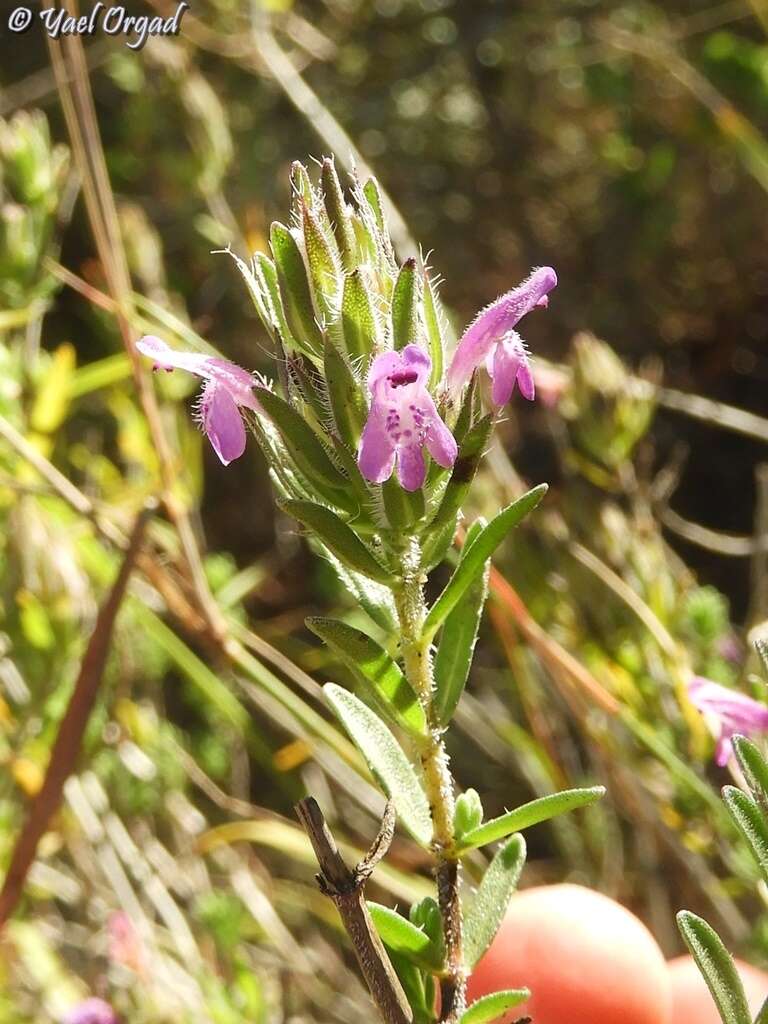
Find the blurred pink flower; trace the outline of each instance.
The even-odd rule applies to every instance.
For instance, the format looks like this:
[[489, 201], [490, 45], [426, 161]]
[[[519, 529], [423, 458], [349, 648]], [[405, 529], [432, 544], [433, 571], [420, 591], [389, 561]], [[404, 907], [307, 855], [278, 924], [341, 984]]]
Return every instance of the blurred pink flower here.
[[119, 1024], [117, 1016], [108, 1003], [98, 997], [91, 997], [78, 1004], [67, 1013], [63, 1019], [62, 1024]]
[[448, 373], [448, 384], [453, 394], [458, 394], [477, 368], [484, 362], [493, 382], [492, 399], [497, 406], [508, 402], [517, 384], [523, 397], [531, 401], [534, 397], [534, 383], [527, 352], [521, 338], [514, 329], [523, 316], [535, 308], [548, 306], [548, 294], [557, 284], [557, 275], [551, 267], [542, 267], [537, 269], [519, 286], [501, 296], [479, 313], [465, 331], [454, 354]]
[[110, 960], [127, 967], [138, 973], [142, 973], [145, 967], [145, 953], [143, 944], [135, 926], [129, 916], [123, 911], [116, 911], [110, 915], [107, 923], [108, 939], [108, 953]]
[[372, 398], [370, 412], [362, 435], [358, 457], [358, 465], [363, 476], [372, 482], [382, 483], [391, 476], [397, 456], [397, 476], [404, 489], [411, 491], [419, 489], [425, 480], [426, 468], [422, 448], [426, 447], [433, 459], [443, 468], [451, 468], [457, 456], [457, 445], [453, 436], [438, 414], [433, 400], [426, 387], [432, 363], [429, 355], [416, 345], [408, 345], [401, 352], [389, 351], [379, 356], [373, 361], [368, 377], [368, 385]]
[[688, 684], [688, 695], [695, 707], [703, 714], [717, 720], [719, 728], [715, 757], [716, 763], [720, 766], [727, 764], [732, 752], [731, 738], [736, 734], [751, 735], [762, 732], [768, 731], [768, 706], [730, 688], [723, 686], [703, 677], [694, 676]]
[[256, 382], [252, 374], [229, 361], [197, 353], [175, 351], [156, 336], [145, 336], [135, 345], [138, 351], [154, 360], [154, 369], [170, 371], [180, 368], [205, 380], [197, 411], [199, 420], [220, 460], [225, 466], [244, 453], [246, 442], [246, 434], [239, 408], [247, 408], [258, 411], [259, 405], [253, 393]]

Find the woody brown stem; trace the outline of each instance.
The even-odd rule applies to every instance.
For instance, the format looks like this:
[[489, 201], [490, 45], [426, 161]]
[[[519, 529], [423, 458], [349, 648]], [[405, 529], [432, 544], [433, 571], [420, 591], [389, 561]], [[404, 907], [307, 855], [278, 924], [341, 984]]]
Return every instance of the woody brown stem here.
[[413, 1016], [409, 1003], [387, 953], [376, 930], [364, 899], [364, 886], [375, 865], [388, 850], [394, 831], [395, 818], [394, 805], [388, 802], [380, 831], [364, 860], [353, 870], [349, 869], [340, 854], [336, 843], [314, 798], [308, 796], [296, 805], [296, 812], [311, 842], [321, 870], [316, 877], [320, 890], [334, 902], [352, 944], [362, 973], [385, 1024], [412, 1024]]

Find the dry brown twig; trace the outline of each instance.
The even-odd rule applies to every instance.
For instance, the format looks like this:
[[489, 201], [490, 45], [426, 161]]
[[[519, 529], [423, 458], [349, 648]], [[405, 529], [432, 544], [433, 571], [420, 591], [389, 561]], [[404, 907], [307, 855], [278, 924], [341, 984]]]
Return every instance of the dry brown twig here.
[[340, 854], [336, 843], [314, 798], [308, 797], [296, 804], [296, 813], [311, 842], [321, 870], [316, 877], [320, 890], [334, 902], [353, 946], [362, 973], [385, 1024], [411, 1024], [413, 1015], [407, 998], [372, 920], [364, 899], [364, 887], [375, 866], [387, 852], [393, 838], [395, 823], [394, 804], [388, 800], [380, 830], [369, 852], [353, 871], [349, 869]]
[[147, 522], [155, 507], [150, 504], [138, 516], [132, 531], [119, 573], [108, 596], [100, 608], [69, 703], [56, 736], [43, 784], [32, 802], [27, 820], [16, 842], [0, 894], [0, 930], [4, 926], [18, 903], [28, 871], [34, 860], [38, 844], [59, 806], [65, 782], [75, 768], [85, 730], [98, 693], [111, 642], [115, 621], [141, 547]]

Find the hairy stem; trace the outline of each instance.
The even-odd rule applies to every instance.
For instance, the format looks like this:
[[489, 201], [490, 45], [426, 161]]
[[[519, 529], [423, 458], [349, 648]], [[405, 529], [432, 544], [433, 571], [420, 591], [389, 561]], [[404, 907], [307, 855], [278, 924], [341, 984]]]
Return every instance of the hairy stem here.
[[446, 972], [441, 984], [441, 1019], [448, 1024], [455, 1022], [464, 1010], [466, 1001], [466, 973], [463, 962], [462, 941], [462, 920], [459, 891], [460, 865], [456, 850], [454, 831], [454, 787], [443, 737], [443, 730], [435, 725], [433, 712], [434, 680], [430, 644], [423, 639], [423, 626], [427, 611], [423, 591], [424, 577], [420, 566], [421, 551], [415, 538], [403, 554], [403, 582], [395, 597], [401, 631], [402, 652], [406, 676], [423, 704], [430, 727], [428, 736], [420, 749], [420, 757], [433, 826], [432, 846], [436, 861], [436, 881], [446, 949]]

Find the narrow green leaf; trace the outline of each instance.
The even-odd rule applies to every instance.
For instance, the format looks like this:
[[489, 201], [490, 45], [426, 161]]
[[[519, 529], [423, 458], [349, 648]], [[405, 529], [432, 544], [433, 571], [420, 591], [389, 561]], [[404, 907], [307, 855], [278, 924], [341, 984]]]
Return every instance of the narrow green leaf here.
[[322, 334], [317, 323], [317, 314], [312, 302], [307, 271], [298, 243], [289, 229], [279, 222], [274, 222], [270, 229], [270, 245], [275, 263], [287, 321], [293, 334], [311, 352], [316, 354], [322, 350]]
[[383, 648], [364, 632], [337, 620], [320, 617], [310, 617], [305, 620], [307, 627], [319, 637], [359, 676], [372, 686], [390, 714], [408, 731], [423, 736], [427, 731], [426, 715], [415, 693], [397, 664]]
[[716, 932], [702, 919], [688, 911], [680, 911], [677, 916], [677, 923], [686, 944], [709, 988], [724, 1024], [751, 1024], [751, 1017], [742, 983], [733, 961]]
[[389, 635], [393, 635], [397, 629], [397, 614], [392, 594], [388, 586], [380, 584], [342, 564], [331, 553], [330, 561], [340, 580], [356, 603], [364, 610], [373, 623]]
[[455, 536], [457, 524], [457, 516], [439, 529], [429, 531], [423, 545], [422, 556], [422, 568], [427, 572], [444, 560], [450, 550]]
[[425, 932], [413, 924], [409, 920], [390, 908], [368, 900], [367, 906], [380, 937], [387, 947], [421, 967], [433, 971], [439, 971], [442, 967], [442, 957]]
[[259, 392], [259, 402], [276, 427], [288, 452], [302, 475], [320, 490], [320, 494], [349, 511], [355, 507], [350, 504], [350, 484], [333, 463], [318, 437], [303, 417], [279, 396], [262, 388]]
[[[446, 726], [453, 715], [462, 694], [468, 677], [483, 611], [487, 597], [490, 560], [486, 560], [483, 571], [468, 589], [463, 600], [455, 606], [446, 619], [442, 629], [434, 668], [436, 685], [434, 704], [438, 723]], [[472, 545], [465, 543], [461, 557], [465, 557]]]
[[345, 270], [353, 270], [355, 265], [355, 236], [350, 220], [349, 212], [335, 166], [333, 158], [325, 158], [322, 163], [321, 176], [325, 206], [342, 260], [342, 264]]
[[443, 316], [436, 286], [430, 279], [429, 274], [424, 272], [423, 303], [424, 317], [428, 347], [432, 362], [430, 381], [433, 388], [442, 380], [445, 356], [445, 341], [443, 335]]
[[280, 291], [277, 271], [273, 262], [264, 253], [257, 253], [253, 258], [253, 278], [258, 284], [264, 305], [266, 317], [271, 322], [272, 326], [270, 333], [273, 337], [277, 334], [283, 346], [290, 350], [301, 348], [301, 339], [295, 337], [287, 320]]
[[768, 765], [757, 746], [750, 740], [743, 736], [737, 735], [732, 738], [733, 748], [743, 775], [756, 801], [768, 812]]
[[768, 1024], [768, 999], [767, 997], [762, 1005], [760, 1010], [754, 1020], [754, 1024]]
[[440, 503], [431, 523], [431, 528], [440, 528], [446, 523], [454, 521], [465, 499], [487, 447], [494, 421], [493, 415], [488, 414], [471, 428], [460, 443], [458, 454]]
[[471, 849], [497, 841], [509, 835], [550, 819], [558, 815], [590, 804], [602, 797], [605, 793], [605, 788], [601, 786], [567, 790], [536, 799], [485, 823], [467, 832], [461, 837], [459, 845], [462, 851]]
[[341, 323], [344, 342], [346, 350], [352, 359], [362, 358], [367, 360], [375, 346], [377, 331], [377, 323], [372, 299], [360, 269], [359, 268], [345, 278], [341, 308]]
[[290, 173], [290, 180], [294, 194], [298, 200], [302, 200], [311, 207], [315, 204], [316, 198], [307, 169], [300, 161], [294, 161], [291, 166]]
[[768, 880], [768, 822], [760, 808], [749, 796], [734, 786], [725, 786], [722, 790], [722, 795], [728, 811], [739, 829], [746, 839], [763, 874], [764, 879]]
[[498, 851], [485, 873], [465, 921], [464, 950], [466, 966], [471, 970], [490, 945], [501, 923], [512, 895], [515, 890], [525, 861], [526, 847], [522, 836], [518, 834], [511, 837]]
[[459, 1019], [459, 1024], [486, 1024], [499, 1018], [508, 1010], [530, 998], [530, 990], [524, 988], [522, 989], [502, 990], [480, 998], [471, 1004]]
[[425, 501], [422, 489], [415, 491], [406, 491], [393, 475], [381, 485], [382, 496], [388, 523], [393, 530], [402, 530], [407, 529], [420, 520], [425, 515]]
[[430, 974], [424, 972], [411, 961], [399, 954], [390, 950], [390, 960], [404, 991], [413, 1016], [413, 1024], [432, 1024], [436, 1019], [434, 1012], [434, 988], [431, 983], [432, 979]]
[[325, 383], [315, 367], [314, 362], [305, 356], [294, 354], [286, 358], [289, 382], [295, 390], [291, 394], [292, 400], [296, 392], [299, 399], [311, 408], [318, 423], [325, 424], [328, 418], [328, 409], [329, 401], [325, 387]]
[[525, 494], [499, 513], [482, 531], [461, 560], [450, 580], [428, 614], [424, 629], [424, 636], [431, 638], [468, 589], [482, 572], [486, 561], [492, 554], [511, 529], [518, 525], [527, 514], [540, 502], [547, 490], [547, 484], [541, 484]]
[[324, 348], [324, 374], [334, 421], [339, 437], [349, 445], [353, 450], [357, 450], [358, 445], [367, 414], [367, 409], [361, 385], [355, 377], [347, 361], [332, 341], [327, 339]]
[[393, 345], [396, 350], [402, 350], [406, 345], [418, 343], [420, 330], [419, 317], [419, 308], [421, 297], [421, 278], [416, 269], [416, 260], [410, 257], [403, 265], [396, 280], [391, 305], [391, 317]]
[[426, 896], [417, 902], [412, 903], [409, 913], [409, 919], [412, 924], [423, 931], [429, 938], [434, 947], [438, 951], [440, 960], [444, 959], [444, 943], [442, 918], [438, 902], [431, 896]]
[[[306, 204], [302, 203], [302, 228], [310, 280], [315, 301], [318, 311], [326, 317], [332, 316], [336, 311], [341, 278], [338, 255], [333, 249], [317, 215]], [[336, 247], [332, 234], [330, 239]]]
[[313, 531], [332, 554], [336, 556], [343, 565], [381, 583], [388, 584], [393, 582], [393, 576], [370, 552], [352, 530], [332, 510], [308, 501], [298, 500], [282, 500], [278, 503], [284, 511]]
[[371, 177], [364, 183], [362, 191], [374, 214], [376, 223], [378, 229], [383, 235], [387, 234], [382, 201], [378, 183], [375, 178]]
[[404, 826], [421, 845], [428, 847], [431, 841], [432, 829], [430, 812], [426, 796], [413, 767], [390, 731], [370, 709], [353, 695], [340, 687], [329, 683], [323, 687], [326, 698], [388, 796], [395, 802], [398, 814]]

